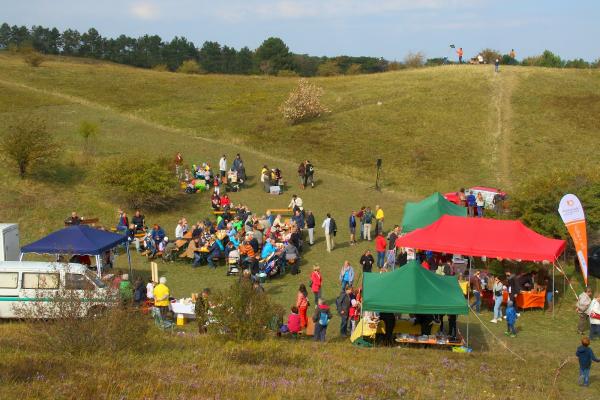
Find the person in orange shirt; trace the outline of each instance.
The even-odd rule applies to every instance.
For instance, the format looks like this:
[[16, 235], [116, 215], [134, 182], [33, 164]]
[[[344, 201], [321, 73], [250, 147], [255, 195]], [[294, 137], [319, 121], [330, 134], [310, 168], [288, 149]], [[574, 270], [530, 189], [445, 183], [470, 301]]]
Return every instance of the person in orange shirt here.
[[296, 306], [299, 310], [301, 325], [301, 329], [304, 329], [307, 325], [307, 309], [309, 304], [307, 296], [308, 294], [307, 290], [304, 284], [300, 284], [297, 295]]
[[462, 47], [460, 47], [456, 52], [458, 56], [459, 60], [459, 64], [462, 64], [462, 60], [464, 52], [463, 51]]

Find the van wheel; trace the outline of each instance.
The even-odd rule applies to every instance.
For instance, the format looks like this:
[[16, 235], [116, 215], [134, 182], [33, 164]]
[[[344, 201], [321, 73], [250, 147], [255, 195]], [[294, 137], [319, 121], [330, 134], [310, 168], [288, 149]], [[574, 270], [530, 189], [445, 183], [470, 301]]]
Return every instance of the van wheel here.
[[87, 317], [92, 318], [94, 318], [102, 316], [105, 314], [107, 310], [105, 306], [93, 306], [88, 310]]

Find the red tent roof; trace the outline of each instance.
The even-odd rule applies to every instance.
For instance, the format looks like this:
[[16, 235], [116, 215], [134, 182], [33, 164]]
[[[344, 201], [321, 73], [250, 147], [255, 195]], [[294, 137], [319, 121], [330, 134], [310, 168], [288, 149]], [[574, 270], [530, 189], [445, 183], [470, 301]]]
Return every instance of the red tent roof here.
[[553, 262], [564, 250], [566, 244], [565, 240], [550, 239], [543, 236], [526, 227], [520, 220], [498, 220], [482, 218], [469, 218], [445, 215], [434, 223], [424, 228], [415, 231], [399, 238], [396, 242], [396, 246], [470, 256], [496, 258], [503, 258], [527, 261], [546, 261]]

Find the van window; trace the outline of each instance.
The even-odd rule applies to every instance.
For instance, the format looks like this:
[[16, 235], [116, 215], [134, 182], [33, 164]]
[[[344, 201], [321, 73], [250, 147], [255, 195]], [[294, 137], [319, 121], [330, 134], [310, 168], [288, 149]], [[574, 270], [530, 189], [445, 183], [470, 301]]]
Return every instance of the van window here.
[[57, 289], [59, 286], [59, 273], [23, 273], [23, 283], [22, 287], [25, 289]]
[[0, 275], [0, 288], [5, 289], [15, 289], [17, 288], [18, 280], [18, 272], [1, 272]]
[[65, 273], [65, 288], [71, 290], [93, 290], [94, 286], [84, 275], [80, 274], [70, 273]]

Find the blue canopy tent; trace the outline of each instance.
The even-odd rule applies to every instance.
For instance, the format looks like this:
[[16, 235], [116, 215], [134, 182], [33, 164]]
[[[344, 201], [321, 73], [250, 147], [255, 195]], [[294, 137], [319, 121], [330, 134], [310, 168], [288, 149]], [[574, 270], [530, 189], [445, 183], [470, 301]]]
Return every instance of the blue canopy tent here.
[[56, 231], [37, 241], [29, 244], [21, 248], [21, 260], [25, 253], [49, 254], [60, 255], [66, 254], [95, 256], [98, 276], [101, 277], [101, 265], [100, 256], [105, 252], [116, 247], [121, 244], [125, 244], [127, 253], [130, 273], [131, 273], [131, 260], [127, 236], [90, 227], [86, 225], [75, 225]]

